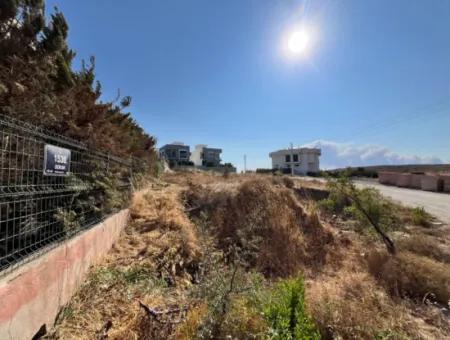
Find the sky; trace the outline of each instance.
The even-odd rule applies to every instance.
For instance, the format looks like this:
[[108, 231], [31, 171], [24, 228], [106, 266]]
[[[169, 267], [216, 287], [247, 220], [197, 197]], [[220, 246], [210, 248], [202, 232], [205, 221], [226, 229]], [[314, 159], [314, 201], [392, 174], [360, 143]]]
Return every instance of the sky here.
[[[103, 87], [103, 101], [116, 99], [117, 91], [134, 99], [129, 110], [146, 131], [157, 138], [159, 146], [178, 140], [193, 147], [198, 143], [223, 148], [222, 159], [242, 168], [245, 153], [248, 168], [267, 168], [271, 166], [269, 152], [293, 145], [322, 146], [321, 167], [326, 168], [354, 165], [443, 162], [450, 162], [450, 1], [438, 0], [421, 1], [347, 0], [336, 1], [260, 0], [160, 0], [112, 1], [108, 0], [47, 0], [47, 13], [56, 5], [63, 12], [69, 24], [69, 45], [78, 53], [73, 66], [79, 68], [82, 60], [94, 55], [96, 59], [96, 74]], [[298, 29], [308, 33], [308, 46], [300, 56], [287, 51], [286, 42]]]

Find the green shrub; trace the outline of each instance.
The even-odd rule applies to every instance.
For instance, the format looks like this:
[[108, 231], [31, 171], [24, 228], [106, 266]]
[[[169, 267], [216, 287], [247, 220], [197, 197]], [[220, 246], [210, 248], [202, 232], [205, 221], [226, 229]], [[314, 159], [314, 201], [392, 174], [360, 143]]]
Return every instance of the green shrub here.
[[298, 278], [296, 279], [291, 279], [280, 282], [275, 288], [271, 294], [263, 313], [268, 322], [270, 329], [270, 338], [283, 340], [296, 339], [321, 339], [320, 335], [315, 325], [306, 311], [304, 303], [305, 290], [303, 280], [304, 279]]
[[430, 221], [431, 217], [424, 209], [423, 207], [417, 207], [412, 209], [411, 214], [412, 223], [416, 225], [424, 226], [425, 227], [429, 226]]
[[384, 231], [388, 231], [397, 228], [401, 223], [394, 210], [396, 206], [391, 201], [382, 196], [378, 190], [373, 188], [368, 188], [358, 189], [346, 176], [336, 179], [329, 178], [328, 189], [330, 193], [328, 198], [319, 202], [319, 207], [329, 213], [339, 214], [344, 217], [356, 220], [361, 227], [366, 227], [370, 221], [369, 219]]

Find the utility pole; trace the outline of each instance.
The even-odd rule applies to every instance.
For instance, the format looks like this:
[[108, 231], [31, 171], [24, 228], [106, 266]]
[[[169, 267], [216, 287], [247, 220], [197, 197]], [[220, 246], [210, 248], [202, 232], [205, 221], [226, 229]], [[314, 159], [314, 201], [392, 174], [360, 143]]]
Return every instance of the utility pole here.
[[291, 141], [290, 145], [291, 155], [290, 153], [291, 169], [291, 174], [293, 177], [294, 173], [294, 169], [293, 154], [293, 144]]
[[247, 157], [244, 153], [244, 173], [246, 173], [247, 161]]

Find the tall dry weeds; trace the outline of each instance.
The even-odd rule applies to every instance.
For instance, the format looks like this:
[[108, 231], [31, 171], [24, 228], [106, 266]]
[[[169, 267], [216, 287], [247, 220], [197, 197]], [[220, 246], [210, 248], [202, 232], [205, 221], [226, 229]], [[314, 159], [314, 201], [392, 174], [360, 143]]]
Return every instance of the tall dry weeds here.
[[192, 284], [201, 254], [201, 249], [196, 234], [195, 227], [185, 214], [177, 188], [157, 186], [135, 194], [130, 210], [133, 220], [126, 228], [110, 253], [100, 266], [92, 268], [85, 283], [78, 291], [62, 314], [62, 319], [56, 328], [55, 337], [66, 339], [89, 339], [98, 338], [99, 332], [107, 322], [111, 322], [112, 326], [108, 333], [108, 339], [150, 339], [152, 334], [170, 334], [165, 325], [149, 320], [139, 305], [139, 301], [151, 307], [164, 307], [173, 304], [187, 304], [183, 291]]
[[365, 272], [348, 272], [342, 271], [337, 276], [309, 282], [307, 293], [307, 304], [323, 336], [330, 339], [374, 339], [381, 338], [391, 339], [408, 338], [413, 334], [417, 334], [417, 329], [414, 322], [408, 315], [406, 308], [394, 303], [385, 292], [377, 287], [375, 281]]
[[327, 247], [333, 240], [333, 235], [321, 225], [316, 215], [306, 213], [292, 191], [284, 186], [275, 185], [269, 180], [263, 180], [249, 180], [240, 185], [236, 193], [232, 192], [219, 202], [212, 213], [212, 224], [216, 229], [218, 246], [225, 250], [233, 244], [235, 244], [246, 252], [249, 265], [256, 268], [267, 276], [280, 276], [285, 277], [296, 273], [307, 265], [316, 265], [318, 269], [326, 261]]

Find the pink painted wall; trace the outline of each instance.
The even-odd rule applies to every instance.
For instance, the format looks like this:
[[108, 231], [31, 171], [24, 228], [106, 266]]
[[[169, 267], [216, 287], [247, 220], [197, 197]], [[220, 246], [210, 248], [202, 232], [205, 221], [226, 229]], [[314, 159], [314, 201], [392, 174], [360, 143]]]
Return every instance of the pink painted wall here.
[[443, 174], [440, 176], [443, 182], [443, 191], [449, 193], [450, 193], [450, 174]]
[[397, 180], [396, 185], [400, 187], [411, 187], [412, 175], [408, 173], [399, 173], [397, 176]]
[[398, 173], [392, 172], [383, 171], [378, 173], [379, 179], [379, 183], [389, 185], [396, 185], [397, 183]]
[[66, 242], [10, 273], [0, 279], [0, 339], [31, 339], [42, 325], [46, 324], [47, 330], [52, 327], [57, 313], [64, 305], [68, 303], [71, 297], [83, 281], [90, 266], [100, 260], [111, 247], [129, 220], [129, 210], [123, 210], [74, 238]]
[[422, 176], [421, 183], [421, 189], [425, 191], [432, 191], [436, 192], [440, 190], [440, 179], [438, 175], [434, 174], [426, 174]]

